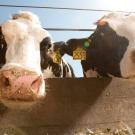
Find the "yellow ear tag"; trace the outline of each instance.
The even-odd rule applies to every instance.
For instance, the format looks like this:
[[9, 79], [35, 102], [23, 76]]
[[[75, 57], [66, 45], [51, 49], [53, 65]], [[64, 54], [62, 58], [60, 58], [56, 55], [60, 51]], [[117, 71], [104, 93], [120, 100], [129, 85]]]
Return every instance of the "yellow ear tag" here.
[[59, 51], [56, 51], [53, 55], [53, 62], [59, 64], [61, 64], [61, 55]]
[[86, 60], [86, 53], [85, 49], [81, 48], [77, 48], [77, 49], [73, 51], [73, 59], [76, 60]]

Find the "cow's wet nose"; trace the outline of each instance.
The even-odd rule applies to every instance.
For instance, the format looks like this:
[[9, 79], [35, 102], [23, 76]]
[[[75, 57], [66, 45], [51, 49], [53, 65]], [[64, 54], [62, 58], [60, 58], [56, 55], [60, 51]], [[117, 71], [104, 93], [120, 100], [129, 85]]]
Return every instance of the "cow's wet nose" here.
[[0, 80], [1, 96], [8, 99], [23, 100], [33, 100], [36, 96], [38, 93], [41, 83], [41, 77], [39, 75], [33, 74], [26, 74], [20, 73], [22, 74], [14, 73], [13, 71], [9, 71], [10, 70], [6, 71], [2, 71], [0, 76]]

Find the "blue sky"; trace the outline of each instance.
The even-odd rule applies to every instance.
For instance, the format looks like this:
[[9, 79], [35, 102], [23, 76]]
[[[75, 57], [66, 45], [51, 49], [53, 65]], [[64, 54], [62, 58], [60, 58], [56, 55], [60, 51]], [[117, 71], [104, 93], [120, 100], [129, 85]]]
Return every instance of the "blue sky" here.
[[[0, 24], [2, 23], [9, 18], [11, 14], [15, 13], [21, 10], [26, 10], [31, 11], [38, 15], [41, 21], [43, 27], [66, 28], [91, 28], [96, 27], [92, 24], [106, 13], [104, 12], [100, 12], [78, 11], [60, 10], [44, 9], [40, 9], [20, 8], [0, 7]], [[0, 0], [0, 4], [6, 4], [25, 5], [46, 6], [50, 6], [79, 8], [86, 8], [99, 9], [118, 10], [131, 11], [135, 11], [135, 1], [133, 0], [39, 0], [41, 1], [33, 0], [30, 1], [26, 0], [21, 1], [17, 0], [6, 0]], [[52, 36], [54, 41], [65, 41], [71, 38], [81, 38], [89, 36], [92, 32], [78, 32], [66, 31], [62, 32], [54, 31], [49, 31]], [[79, 61], [73, 61], [72, 58], [67, 55], [63, 57], [72, 65], [75, 70], [75, 73], [77, 77], [82, 77], [82, 71], [81, 66]]]

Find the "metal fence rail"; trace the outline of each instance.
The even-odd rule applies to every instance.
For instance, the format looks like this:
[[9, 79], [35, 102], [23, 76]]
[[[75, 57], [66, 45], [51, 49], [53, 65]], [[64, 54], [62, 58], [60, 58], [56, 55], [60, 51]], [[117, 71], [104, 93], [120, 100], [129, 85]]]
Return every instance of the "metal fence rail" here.
[[49, 31], [95, 31], [95, 29], [81, 29], [67, 28], [43, 28]]
[[[4, 4], [0, 4], [0, 7], [7, 7], [11, 8], [9, 7], [14, 8], [34, 8], [43, 9], [47, 9], [62, 10], [70, 10], [85, 11], [91, 11], [106, 12], [114, 12], [113, 10], [101, 9], [96, 9], [84, 8], [86, 9], [82, 8], [72, 8], [58, 7], [44, 6], [39, 6], [25, 5], [12, 5]], [[95, 29], [85, 29], [81, 28], [83, 29], [69, 28], [43, 28], [49, 31], [95, 31]], [[135, 12], [125, 11], [114, 11], [116, 12], [118, 12], [129, 13], [127, 14], [131, 13], [135, 13]]]
[[38, 6], [24, 5], [12, 5], [4, 4], [0, 4], [0, 7], [11, 7], [26, 8], [38, 8], [42, 9], [40, 8], [45, 9], [53, 9], [57, 10], [55, 9], [62, 10], [71, 10], [86, 11], [91, 11], [106, 12], [115, 12], [113, 11], [117, 12], [130, 13], [135, 13], [135, 11], [118, 11], [112, 10], [102, 9], [98, 9], [84, 8], [72, 8], [62, 7], [58, 7], [44, 6]]

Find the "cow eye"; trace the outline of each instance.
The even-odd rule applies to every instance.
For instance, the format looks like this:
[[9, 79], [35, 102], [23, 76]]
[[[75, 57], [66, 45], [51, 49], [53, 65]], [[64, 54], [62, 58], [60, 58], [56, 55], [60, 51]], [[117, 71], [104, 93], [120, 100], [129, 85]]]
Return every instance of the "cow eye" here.
[[47, 48], [50, 49], [51, 48], [51, 44], [47, 44]]
[[102, 30], [102, 33], [108, 33], [109, 32], [108, 28], [104, 27]]
[[108, 25], [107, 26], [103, 26], [101, 31], [103, 31], [100, 33], [104, 33], [101, 35], [105, 34], [103, 35], [107, 34], [111, 34], [113, 31]]

